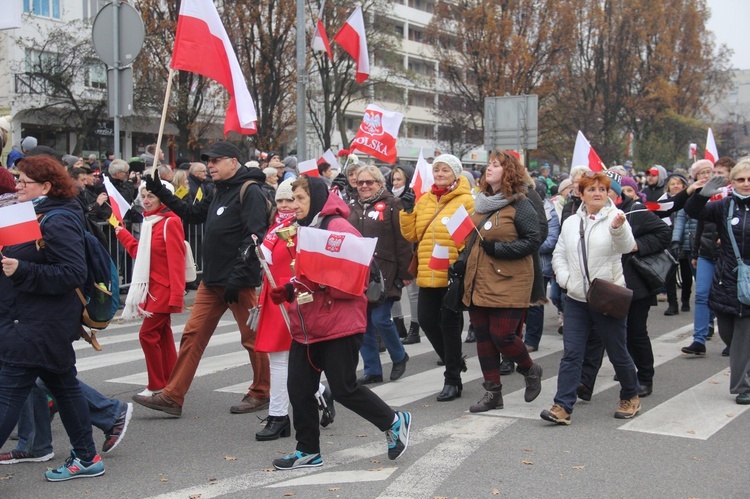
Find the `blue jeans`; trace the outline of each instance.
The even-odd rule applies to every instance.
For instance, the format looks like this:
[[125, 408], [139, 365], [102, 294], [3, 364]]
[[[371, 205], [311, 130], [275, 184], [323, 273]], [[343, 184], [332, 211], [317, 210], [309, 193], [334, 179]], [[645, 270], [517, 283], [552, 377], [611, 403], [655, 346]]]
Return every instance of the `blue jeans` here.
[[380, 361], [377, 334], [381, 336], [393, 363], [401, 362], [405, 359], [406, 353], [398, 335], [398, 332], [391, 318], [391, 311], [395, 298], [389, 298], [381, 305], [373, 309], [368, 308], [368, 321], [360, 351], [364, 364], [364, 375], [382, 375], [382, 366]]
[[[35, 456], [45, 455], [53, 451], [51, 428], [48, 405], [47, 394], [51, 396], [41, 379], [38, 379], [21, 411], [18, 423], [18, 430], [19, 440], [15, 450], [28, 452]], [[124, 408], [124, 404], [116, 399], [109, 399], [88, 385], [79, 380], [81, 391], [88, 405], [92, 425], [105, 432], [111, 428]]]
[[553, 401], [571, 413], [577, 398], [576, 389], [581, 381], [582, 368], [587, 342], [592, 326], [596, 326], [605, 349], [618, 377], [621, 387], [619, 396], [621, 400], [629, 400], [637, 395], [639, 387], [634, 363], [627, 348], [626, 318], [617, 319], [589, 310], [588, 304], [566, 297], [564, 332], [563, 336], [564, 350], [559, 369], [557, 392]]
[[[16, 424], [18, 423], [21, 410], [34, 386], [37, 378], [41, 378], [57, 400], [60, 416], [74, 450], [80, 459], [87, 461], [93, 460], [97, 453], [92, 436], [89, 410], [77, 379], [75, 366], [65, 373], [55, 373], [39, 368], [26, 368], [4, 365], [0, 369], [0, 446], [4, 445]], [[48, 426], [49, 416], [45, 399], [45, 408]]]
[[559, 313], [564, 311], [564, 301], [563, 297], [564, 295], [556, 279], [552, 278], [550, 281], [550, 286], [549, 297], [550, 299], [557, 309]]
[[[544, 306], [541, 305], [528, 306], [525, 324], [526, 324], [526, 329], [524, 339], [524, 343], [527, 345], [538, 349], [543, 332], [544, 324]], [[546, 277], [544, 279], [544, 288], [546, 289], [550, 279]]]
[[713, 314], [708, 305], [708, 299], [713, 278], [715, 265], [715, 261], [707, 258], [699, 257], [697, 261], [695, 290], [694, 332], [693, 337], [694, 341], [705, 345], [709, 330], [709, 324], [713, 319]]

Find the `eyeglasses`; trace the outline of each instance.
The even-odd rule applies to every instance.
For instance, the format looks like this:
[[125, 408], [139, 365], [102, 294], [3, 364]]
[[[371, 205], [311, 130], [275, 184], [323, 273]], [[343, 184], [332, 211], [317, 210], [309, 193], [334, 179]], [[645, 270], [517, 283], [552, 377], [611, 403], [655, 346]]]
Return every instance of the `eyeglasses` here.
[[215, 158], [209, 158], [208, 161], [209, 164], [213, 163], [215, 164], [225, 159], [228, 159], [228, 157], [217, 157]]
[[22, 188], [26, 188], [28, 184], [40, 184], [40, 182], [32, 181], [16, 180], [16, 185], [20, 186]]
[[746, 178], [742, 177], [744, 178], [736, 178], [732, 179], [734, 182], [739, 183], [745, 183], [750, 182], [750, 178]]
[[357, 186], [360, 187], [364, 186], [371, 187], [377, 182], [374, 180], [358, 180], [356, 183]]

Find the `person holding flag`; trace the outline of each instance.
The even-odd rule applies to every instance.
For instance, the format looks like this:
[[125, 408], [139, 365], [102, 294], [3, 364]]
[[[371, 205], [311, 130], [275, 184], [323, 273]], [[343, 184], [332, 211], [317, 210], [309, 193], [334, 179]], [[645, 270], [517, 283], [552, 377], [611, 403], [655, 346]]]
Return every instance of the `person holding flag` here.
[[470, 412], [474, 413], [503, 408], [502, 387], [500, 376], [501, 357], [515, 362], [526, 381], [525, 402], [532, 402], [541, 392], [542, 367], [532, 361], [519, 333], [523, 329], [534, 277], [533, 256], [542, 244], [537, 211], [527, 195], [528, 188], [525, 182], [525, 169], [515, 156], [502, 151], [491, 152], [485, 171], [482, 189], [475, 199], [474, 211], [471, 220], [476, 232], [469, 236], [470, 248], [465, 263], [463, 304], [469, 308], [469, 315], [475, 331], [478, 356], [484, 379], [485, 394], [480, 401], [470, 407]]
[[456, 260], [465, 242], [454, 242], [447, 225], [452, 216], [460, 209], [470, 214], [474, 208], [474, 199], [471, 194], [468, 180], [462, 174], [462, 162], [454, 155], [442, 154], [434, 159], [432, 167], [434, 182], [429, 192], [422, 195], [416, 203], [409, 196], [401, 199], [404, 209], [400, 215], [401, 232], [407, 240], [418, 244], [416, 249], [418, 260], [416, 281], [419, 287], [418, 308], [419, 324], [438, 355], [445, 365], [444, 386], [437, 398], [438, 401], [450, 401], [461, 396], [462, 386], [460, 372], [467, 370], [462, 357], [462, 313], [450, 310], [442, 304], [448, 288], [448, 266]]
[[[357, 260], [359, 251], [348, 252], [346, 248], [350, 241], [356, 245], [360, 235], [347, 220], [350, 210], [338, 195], [330, 194], [324, 181], [316, 177], [302, 176], [292, 183], [296, 222], [299, 227], [296, 249], [296, 277], [289, 282], [278, 285], [271, 292], [271, 299], [278, 304], [288, 302], [292, 342], [289, 354], [288, 389], [293, 411], [293, 420], [297, 442], [296, 451], [272, 462], [275, 469], [286, 470], [322, 466], [318, 405], [314, 395], [318, 388], [321, 372], [325, 373], [335, 400], [370, 422], [386, 434], [389, 459], [394, 460], [400, 457], [407, 448], [412, 418], [409, 412], [396, 412], [368, 388], [355, 380], [360, 348], [367, 325], [367, 299], [364, 293], [369, 265]], [[308, 230], [311, 243], [322, 239], [322, 244], [309, 246], [302, 240]], [[355, 273], [360, 274], [361, 280], [352, 278]], [[370, 256], [375, 246], [369, 245]], [[322, 284], [323, 280], [337, 285]], [[306, 263], [304, 253], [310, 253]], [[332, 232], [316, 229], [322, 227]]]
[[[51, 482], [104, 475], [104, 466], [93, 441], [89, 408], [76, 376], [76, 358], [72, 343], [80, 337], [83, 304], [76, 293], [77, 288], [83, 286], [87, 273], [84, 236], [84, 214], [76, 197], [78, 193], [74, 182], [60, 163], [51, 157], [41, 155], [26, 158], [18, 164], [20, 175], [16, 186], [19, 204], [4, 208], [9, 209], [32, 203], [31, 217], [21, 216], [11, 234], [2, 231], [2, 271], [0, 281], [0, 368], [0, 446], [4, 445], [19, 419], [20, 412], [37, 379], [41, 378], [57, 400], [60, 416], [73, 448], [65, 464], [58, 468], [46, 471], [45, 476]], [[50, 216], [40, 229], [35, 217], [53, 210], [60, 212], [55, 216]], [[7, 230], [8, 216], [3, 216], [0, 220]], [[25, 237], [11, 241], [8, 235]]]

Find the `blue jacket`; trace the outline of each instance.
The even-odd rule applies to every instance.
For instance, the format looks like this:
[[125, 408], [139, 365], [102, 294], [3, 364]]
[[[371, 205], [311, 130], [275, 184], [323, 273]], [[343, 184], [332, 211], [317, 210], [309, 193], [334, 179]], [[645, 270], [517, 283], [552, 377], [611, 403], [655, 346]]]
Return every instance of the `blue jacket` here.
[[672, 242], [680, 242], [680, 252], [679, 257], [682, 258], [690, 259], [692, 254], [692, 242], [697, 230], [697, 221], [687, 215], [683, 209], [678, 212], [675, 217], [672, 234]]
[[552, 254], [559, 238], [560, 230], [560, 223], [554, 206], [549, 200], [545, 199], [544, 204], [548, 226], [548, 232], [547, 237], [539, 249], [539, 255], [542, 268], [542, 273], [545, 278], [554, 278], [554, 273], [551, 262], [552, 260]]
[[38, 367], [54, 372], [65, 372], [74, 367], [76, 360], [72, 342], [80, 337], [82, 305], [74, 289], [84, 284], [87, 270], [83, 232], [83, 212], [76, 198], [64, 199], [47, 199], [40, 202], [36, 208], [37, 215], [55, 209], [66, 209], [76, 214], [81, 220], [80, 224], [65, 216], [50, 217], [43, 227], [43, 247], [37, 248], [38, 240], [3, 248], [3, 252], [7, 257], [19, 259], [19, 266], [11, 277], [0, 273], [0, 363], [20, 367]]

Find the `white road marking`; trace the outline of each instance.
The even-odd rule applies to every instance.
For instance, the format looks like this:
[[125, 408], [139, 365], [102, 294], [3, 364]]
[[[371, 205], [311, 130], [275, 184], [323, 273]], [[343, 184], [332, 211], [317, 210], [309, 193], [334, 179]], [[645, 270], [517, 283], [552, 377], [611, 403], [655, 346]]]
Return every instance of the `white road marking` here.
[[[242, 351], [219, 355], [204, 357], [201, 361], [196, 371], [195, 377], [200, 377], [209, 375], [237, 367], [250, 364], [249, 357], [247, 351], [243, 347]], [[132, 375], [106, 380], [112, 382], [128, 384], [144, 385], [148, 382], [147, 372], [141, 372]], [[239, 338], [233, 338], [236, 342]]]
[[[139, 332], [120, 334], [108, 334], [111, 330], [108, 328], [97, 333], [96, 337], [102, 347], [139, 340]], [[74, 350], [79, 351], [83, 350], [84, 351], [91, 350], [93, 347], [84, 341], [77, 341], [73, 343]], [[172, 325], [172, 331], [175, 335], [180, 334], [183, 332], [185, 324]], [[216, 329], [227, 326], [236, 325], [236, 321], [220, 321]], [[101, 355], [95, 352], [91, 355]], [[132, 323], [127, 325], [133, 325]]]
[[390, 478], [390, 477], [397, 468], [393, 467], [384, 468], [373, 468], [366, 471], [359, 470], [335, 472], [324, 472], [277, 483], [267, 486], [271, 488], [317, 485], [330, 485], [355, 482], [365, 482], [382, 481]]
[[727, 368], [698, 384], [638, 416], [618, 429], [664, 435], [706, 440], [749, 408], [749, 405], [739, 405], [735, 403], [735, 396], [729, 394], [729, 369]]

